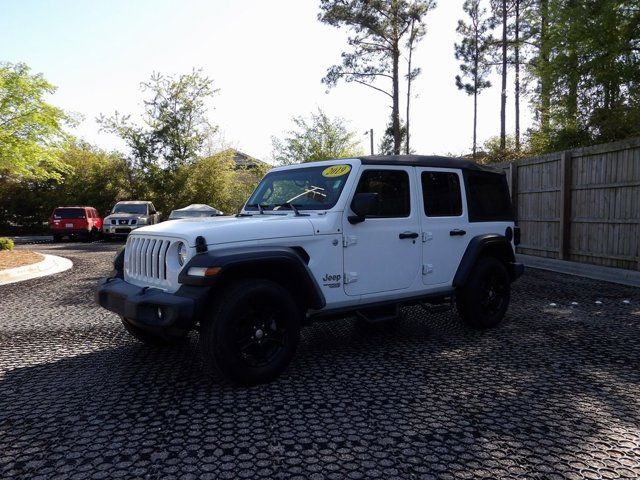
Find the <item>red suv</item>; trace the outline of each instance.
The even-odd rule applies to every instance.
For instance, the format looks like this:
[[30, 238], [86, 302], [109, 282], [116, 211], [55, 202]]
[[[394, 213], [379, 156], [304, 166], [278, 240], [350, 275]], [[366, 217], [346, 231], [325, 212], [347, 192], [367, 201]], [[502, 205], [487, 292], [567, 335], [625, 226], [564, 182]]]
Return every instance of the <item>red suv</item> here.
[[78, 237], [88, 241], [94, 238], [102, 232], [103, 221], [95, 208], [84, 206], [74, 206], [72, 207], [59, 207], [54, 210], [49, 221], [50, 230], [53, 236], [54, 242], [60, 241], [63, 236]]

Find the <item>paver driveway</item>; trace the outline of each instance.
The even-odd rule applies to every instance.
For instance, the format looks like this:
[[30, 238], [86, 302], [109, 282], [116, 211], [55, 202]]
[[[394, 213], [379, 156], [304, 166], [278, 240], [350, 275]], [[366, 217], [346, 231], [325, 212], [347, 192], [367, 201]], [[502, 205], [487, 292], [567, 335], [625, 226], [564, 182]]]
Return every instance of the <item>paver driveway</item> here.
[[116, 317], [94, 305], [92, 291], [97, 280], [108, 272], [116, 244], [35, 245], [36, 250], [67, 256], [75, 262], [73, 270], [54, 276], [0, 287], [0, 478], [461, 478], [501, 477], [542, 478], [631, 478], [640, 476], [640, 290], [531, 270], [514, 286], [512, 306], [503, 326], [480, 334], [461, 325], [454, 312], [427, 316], [419, 308], [406, 310], [407, 317], [392, 327], [362, 329], [349, 319], [306, 328], [297, 356], [284, 376], [271, 384], [247, 389], [230, 387], [202, 374], [195, 335], [179, 348], [164, 350], [142, 346], [126, 335]]

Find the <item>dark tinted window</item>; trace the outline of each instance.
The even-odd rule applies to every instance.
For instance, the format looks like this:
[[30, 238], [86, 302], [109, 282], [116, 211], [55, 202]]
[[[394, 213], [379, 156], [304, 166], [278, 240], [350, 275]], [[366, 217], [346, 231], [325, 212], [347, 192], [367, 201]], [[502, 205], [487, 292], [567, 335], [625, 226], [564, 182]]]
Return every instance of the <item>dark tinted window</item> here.
[[147, 205], [145, 204], [117, 203], [113, 209], [113, 213], [138, 214], [147, 215]]
[[85, 218], [85, 213], [84, 209], [80, 208], [58, 208], [54, 210], [53, 217], [56, 218], [68, 219], [79, 218]]
[[462, 213], [462, 202], [459, 178], [457, 174], [448, 172], [423, 172], [421, 176], [425, 215], [432, 217], [453, 216], [460, 216]]
[[469, 215], [469, 221], [509, 221], [513, 220], [513, 215], [507, 182], [504, 175], [481, 172], [466, 172], [465, 177]]
[[404, 171], [390, 170], [367, 170], [363, 172], [357, 187], [356, 193], [378, 193], [380, 201], [380, 208], [378, 214], [372, 217], [407, 217], [410, 213], [410, 190], [408, 174]]

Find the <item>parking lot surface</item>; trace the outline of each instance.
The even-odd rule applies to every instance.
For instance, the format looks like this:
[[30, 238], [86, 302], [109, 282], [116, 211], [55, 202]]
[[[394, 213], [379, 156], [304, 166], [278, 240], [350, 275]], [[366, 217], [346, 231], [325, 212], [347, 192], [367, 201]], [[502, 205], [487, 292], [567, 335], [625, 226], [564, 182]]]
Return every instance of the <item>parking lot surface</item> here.
[[462, 326], [454, 311], [427, 316], [420, 308], [407, 309], [405, 318], [389, 326], [363, 327], [349, 319], [307, 327], [291, 367], [275, 383], [251, 388], [233, 387], [203, 373], [195, 334], [176, 349], [147, 348], [126, 335], [116, 316], [95, 306], [92, 294], [97, 280], [108, 273], [117, 244], [99, 243], [28, 244], [38, 252], [65, 256], [75, 262], [72, 270], [56, 275], [0, 287], [0, 478], [354, 478], [541, 478], [640, 478], [640, 293], [638, 289], [530, 269], [515, 285], [507, 320], [496, 329], [479, 333]]

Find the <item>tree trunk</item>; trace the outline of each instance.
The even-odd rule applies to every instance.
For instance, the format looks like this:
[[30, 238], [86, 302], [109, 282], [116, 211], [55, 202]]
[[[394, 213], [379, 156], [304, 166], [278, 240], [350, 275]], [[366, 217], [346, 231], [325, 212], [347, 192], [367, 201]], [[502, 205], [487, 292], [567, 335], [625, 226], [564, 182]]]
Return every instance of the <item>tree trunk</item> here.
[[519, 43], [520, 31], [519, 33], [520, 25], [520, 0], [515, 0], [515, 41], [514, 45], [515, 49], [514, 56], [515, 54], [515, 147], [516, 151], [520, 152], [520, 47]]
[[474, 104], [473, 127], [473, 159], [476, 160], [477, 144], [477, 98], [478, 94], [477, 89], [474, 93]]
[[539, 70], [540, 92], [540, 126], [542, 132], [548, 132], [549, 128], [550, 102], [550, 85], [548, 68], [549, 68], [550, 55], [548, 38], [549, 4], [549, 0], [540, 0], [540, 15], [541, 19], [540, 36]]
[[393, 81], [393, 91], [392, 120], [394, 144], [394, 154], [399, 155], [401, 152], [401, 136], [399, 110], [399, 60], [400, 54], [397, 40], [395, 40], [393, 48], [392, 57], [393, 69], [392, 73]]
[[[568, 37], [568, 86], [567, 109], [567, 116], [571, 126], [575, 128], [578, 124], [578, 64], [575, 27], [575, 20], [569, 22]], [[575, 0], [569, 0], [568, 8], [571, 18], [575, 12]]]
[[411, 24], [411, 28], [409, 40], [408, 65], [407, 86], [406, 114], [406, 139], [405, 152], [407, 155], [410, 154], [410, 108], [411, 94], [412, 72], [412, 63], [413, 41], [415, 19], [413, 19]]
[[501, 124], [500, 137], [500, 149], [505, 151], [506, 145], [506, 99], [507, 77], [507, 0], [502, 0], [502, 68], [501, 101], [500, 120]]
[[474, 26], [475, 41], [474, 48], [474, 102], [473, 125], [473, 159], [476, 160], [477, 146], [477, 101], [479, 81], [479, 74], [478, 70], [479, 66], [479, 39], [478, 10], [477, 3], [474, 12], [475, 18], [473, 22]]

